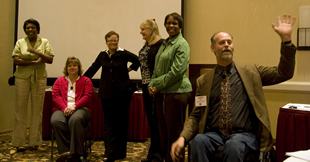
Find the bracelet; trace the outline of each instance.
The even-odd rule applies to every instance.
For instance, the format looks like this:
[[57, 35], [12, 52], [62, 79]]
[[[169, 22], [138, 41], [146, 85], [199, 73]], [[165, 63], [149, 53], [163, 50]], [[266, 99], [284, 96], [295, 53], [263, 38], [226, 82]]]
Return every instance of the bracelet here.
[[286, 44], [284, 45], [292, 43], [290, 39], [289, 41], [282, 42], [282, 44]]

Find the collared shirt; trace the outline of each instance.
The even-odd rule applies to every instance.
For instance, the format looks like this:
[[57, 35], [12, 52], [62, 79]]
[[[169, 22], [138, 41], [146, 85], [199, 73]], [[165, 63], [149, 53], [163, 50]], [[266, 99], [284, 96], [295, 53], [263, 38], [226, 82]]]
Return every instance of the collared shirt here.
[[191, 84], [189, 80], [186, 76], [185, 73], [187, 70], [189, 64], [190, 52], [190, 48], [187, 42], [183, 37], [181, 33], [179, 35], [172, 39], [167, 38], [160, 47], [156, 56], [155, 61], [155, 66], [153, 75], [150, 82], [149, 87], [156, 87], [160, 93], [182, 93], [191, 92], [192, 88]]
[[[251, 130], [253, 126], [253, 124], [257, 122], [257, 118], [254, 113], [254, 111], [245, 89], [242, 81], [235, 67], [234, 62], [227, 67], [227, 72], [229, 76], [230, 80], [231, 90], [231, 103], [232, 125], [233, 131], [240, 131], [240, 130], [244, 131]], [[206, 126], [207, 127], [206, 131], [209, 129], [213, 130], [218, 128], [219, 122], [218, 124], [219, 116], [220, 102], [221, 90], [220, 90], [223, 77], [223, 73], [224, 67], [217, 65], [215, 72], [210, 95], [210, 107], [209, 114]]]
[[[21, 78], [25, 79], [31, 77], [31, 81], [35, 83], [38, 78], [46, 77], [47, 75], [44, 62], [40, 63], [26, 66], [17, 66], [17, 68], [14, 75], [19, 78]], [[25, 37], [25, 38], [20, 39], [17, 41], [15, 46], [13, 50], [12, 57], [17, 56], [24, 60], [36, 60], [40, 57], [39, 56], [35, 54], [29, 52], [28, 49], [32, 47], [28, 38], [29, 37]], [[52, 48], [48, 40], [40, 37], [38, 36], [35, 44], [34, 49], [44, 54], [51, 55], [49, 56], [54, 56], [54, 53]]]

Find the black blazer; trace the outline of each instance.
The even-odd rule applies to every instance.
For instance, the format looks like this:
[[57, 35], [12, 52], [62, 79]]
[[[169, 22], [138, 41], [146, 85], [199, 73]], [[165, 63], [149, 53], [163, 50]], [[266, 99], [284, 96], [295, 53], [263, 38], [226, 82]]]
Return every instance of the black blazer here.
[[130, 68], [135, 71], [139, 68], [140, 64], [138, 57], [134, 54], [128, 51], [119, 48], [110, 58], [107, 50], [100, 52], [95, 61], [88, 69], [83, 75], [91, 79], [101, 66], [102, 68], [99, 89], [99, 98], [104, 99], [111, 98], [122, 97], [127, 94], [130, 93], [130, 89], [131, 85], [129, 75], [127, 63], [131, 62]]

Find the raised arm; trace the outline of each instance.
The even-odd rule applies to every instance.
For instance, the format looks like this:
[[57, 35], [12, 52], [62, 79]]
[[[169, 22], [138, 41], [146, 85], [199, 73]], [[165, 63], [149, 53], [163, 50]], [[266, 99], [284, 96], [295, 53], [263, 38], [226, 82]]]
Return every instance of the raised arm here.
[[280, 60], [278, 66], [266, 67], [268, 66], [259, 65], [255, 65], [257, 70], [260, 74], [260, 78], [262, 81], [263, 86], [277, 84], [288, 80], [292, 78], [294, 74], [295, 64], [296, 47], [292, 44], [291, 39], [292, 27], [296, 19], [295, 17], [292, 18], [290, 14], [285, 14], [284, 13], [282, 21], [280, 16], [279, 18], [278, 16], [278, 23], [277, 27], [274, 23], [272, 23], [272, 27], [275, 31], [280, 37], [282, 41], [282, 43], [280, 53], [281, 53]]
[[[291, 41], [291, 39], [292, 27], [296, 19], [296, 17], [291, 18], [291, 15], [289, 14], [284, 14], [283, 17], [282, 21], [280, 16], [278, 16], [278, 26], [277, 26], [273, 23], [272, 22], [272, 27], [279, 35], [282, 41], [282, 42], [286, 42]], [[293, 44], [289, 43], [288, 42], [287, 46], [291, 46]]]

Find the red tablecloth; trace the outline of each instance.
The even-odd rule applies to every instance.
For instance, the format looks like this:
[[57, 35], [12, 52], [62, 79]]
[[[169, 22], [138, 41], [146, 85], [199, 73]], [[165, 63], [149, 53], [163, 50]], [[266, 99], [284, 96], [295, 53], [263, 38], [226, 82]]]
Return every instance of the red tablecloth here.
[[295, 109], [280, 108], [280, 113], [279, 111], [277, 130], [276, 144], [276, 148], [277, 162], [281, 162], [286, 159], [285, 153], [288, 152], [310, 149], [310, 111], [295, 110]]
[[[143, 100], [142, 93], [134, 93], [132, 97], [129, 113], [128, 128], [128, 134], [127, 138], [130, 140], [145, 140], [150, 137], [149, 127], [143, 104]], [[98, 93], [93, 93], [93, 101], [92, 118], [90, 123], [91, 127], [91, 136], [96, 139], [100, 139], [104, 138], [104, 122], [103, 113], [100, 100], [98, 97]], [[52, 96], [51, 91], [45, 91], [45, 98], [43, 114], [42, 127], [42, 138], [51, 138], [51, 129], [50, 120], [52, 113], [52, 108], [54, 105], [52, 100]]]

